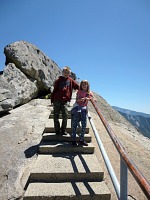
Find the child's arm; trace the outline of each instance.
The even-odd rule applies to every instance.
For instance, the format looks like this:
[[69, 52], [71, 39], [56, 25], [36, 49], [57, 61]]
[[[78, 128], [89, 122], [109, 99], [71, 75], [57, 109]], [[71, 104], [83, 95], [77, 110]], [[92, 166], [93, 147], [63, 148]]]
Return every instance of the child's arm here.
[[53, 91], [51, 95], [51, 105], [53, 102], [54, 94], [57, 92], [58, 88], [58, 79], [54, 81], [54, 86]]
[[77, 102], [83, 103], [81, 102], [86, 103], [86, 101], [89, 101], [90, 99], [91, 98], [87, 97], [80, 98], [79, 94], [77, 92], [76, 102], [79, 103]]

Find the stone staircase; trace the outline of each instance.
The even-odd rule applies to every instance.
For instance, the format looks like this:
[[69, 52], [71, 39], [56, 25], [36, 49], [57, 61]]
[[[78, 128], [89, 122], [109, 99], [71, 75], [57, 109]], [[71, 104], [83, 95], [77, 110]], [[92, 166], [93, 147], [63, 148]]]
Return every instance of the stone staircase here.
[[[110, 200], [111, 196], [109, 191], [103, 179], [104, 173], [100, 166], [99, 161], [94, 153], [94, 147], [92, 143], [92, 139], [90, 133], [91, 129], [89, 128], [89, 124], [87, 125], [85, 137], [86, 142], [88, 142], [88, 146], [82, 146], [78, 145], [77, 147], [72, 146], [71, 141], [71, 119], [68, 119], [68, 127], [67, 129], [68, 135], [62, 136], [58, 136], [55, 134], [53, 120], [53, 114], [51, 113], [50, 117], [43, 133], [42, 141], [39, 145], [39, 153], [35, 165], [30, 173], [28, 181], [26, 185], [26, 190], [25, 194], [23, 198], [25, 200], [66, 200], [70, 199], [75, 200], [79, 199], [84, 200]], [[80, 134], [80, 128], [78, 128], [77, 133]], [[68, 117], [71, 117], [69, 111]], [[61, 113], [60, 115], [60, 124], [61, 122]], [[77, 140], [80, 138], [77, 134]]]

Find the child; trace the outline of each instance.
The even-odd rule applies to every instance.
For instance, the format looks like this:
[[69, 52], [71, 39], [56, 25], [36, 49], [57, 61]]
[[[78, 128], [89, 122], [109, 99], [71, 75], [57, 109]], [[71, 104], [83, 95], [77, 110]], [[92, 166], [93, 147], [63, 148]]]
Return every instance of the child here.
[[89, 84], [87, 80], [82, 80], [80, 84], [80, 87], [77, 93], [75, 106], [72, 110], [72, 136], [73, 142], [72, 140], [72, 145], [77, 145], [76, 140], [76, 132], [77, 126], [79, 121], [81, 121], [81, 125], [82, 125], [80, 138], [79, 140], [79, 144], [86, 146], [88, 146], [88, 145], [84, 140], [84, 136], [86, 128], [86, 116], [88, 111], [87, 109], [87, 105], [89, 100], [94, 97], [91, 91], [90, 92]]
[[[57, 135], [65, 135], [67, 134], [66, 130], [67, 124], [67, 113], [68, 115], [67, 108], [67, 101], [68, 103], [71, 99], [72, 95], [72, 90], [75, 89], [79, 89], [79, 85], [70, 77], [71, 71], [69, 67], [64, 67], [62, 72], [62, 76], [61, 76], [56, 80], [54, 84], [54, 88], [51, 97], [51, 103], [53, 103], [54, 111], [54, 126], [56, 134]], [[61, 128], [60, 127], [59, 118], [60, 110], [62, 113], [62, 119], [63, 117]]]

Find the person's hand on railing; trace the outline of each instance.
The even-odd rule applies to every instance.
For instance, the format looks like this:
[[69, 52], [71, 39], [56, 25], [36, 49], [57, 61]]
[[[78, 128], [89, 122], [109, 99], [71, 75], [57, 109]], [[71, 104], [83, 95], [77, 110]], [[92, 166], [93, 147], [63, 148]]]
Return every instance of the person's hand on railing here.
[[94, 96], [93, 98], [93, 101], [96, 102], [97, 102], [97, 100]]
[[82, 98], [77, 100], [77, 102], [83, 102], [87, 100], [89, 100], [89, 98], [85, 97]]
[[97, 99], [93, 96], [88, 98], [90, 99], [88, 100], [94, 100], [92, 101], [97, 102]]

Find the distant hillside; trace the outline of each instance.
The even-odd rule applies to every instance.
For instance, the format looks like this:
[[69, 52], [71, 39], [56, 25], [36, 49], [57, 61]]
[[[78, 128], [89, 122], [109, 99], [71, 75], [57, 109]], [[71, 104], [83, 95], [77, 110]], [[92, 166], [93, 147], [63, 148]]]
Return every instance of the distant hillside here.
[[115, 106], [111, 106], [123, 116], [133, 125], [146, 137], [150, 138], [150, 114], [146, 114], [141, 112], [138, 112], [126, 109], [120, 108]]

